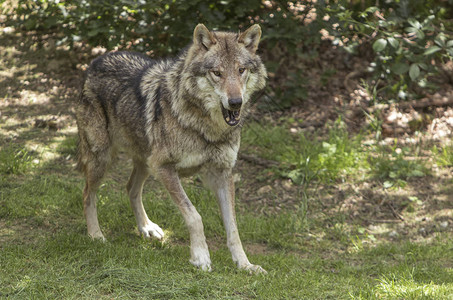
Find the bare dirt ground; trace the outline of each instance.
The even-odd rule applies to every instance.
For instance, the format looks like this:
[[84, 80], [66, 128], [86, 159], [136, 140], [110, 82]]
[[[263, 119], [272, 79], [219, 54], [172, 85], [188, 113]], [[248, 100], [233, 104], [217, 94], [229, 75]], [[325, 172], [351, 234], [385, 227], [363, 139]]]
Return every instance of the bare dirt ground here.
[[[78, 95], [83, 76], [83, 69], [99, 51], [80, 45], [71, 51], [56, 44], [56, 40], [50, 35], [39, 36], [31, 33], [25, 36], [9, 28], [0, 28], [0, 145], [17, 144], [37, 152], [47, 147], [55, 147], [52, 141], [76, 136], [76, 126], [71, 105]], [[362, 228], [383, 240], [409, 239], [414, 240], [434, 238], [436, 232], [453, 231], [453, 176], [450, 168], [434, 168], [431, 175], [408, 180], [406, 187], [390, 190], [384, 189], [381, 182], [370, 179], [354, 182], [340, 182], [329, 185], [310, 187], [307, 191], [310, 218], [319, 220], [328, 226], [335, 226], [335, 220], [340, 213], [351, 228]], [[360, 77], [354, 73], [354, 66], [360, 63], [356, 58], [347, 65], [334, 49], [327, 49], [316, 62], [306, 68], [313, 81], [309, 85], [307, 100], [284, 111], [272, 112], [258, 112], [267, 121], [277, 120], [281, 117], [291, 117], [295, 120], [290, 132], [316, 132], [321, 139], [327, 131], [329, 123], [342, 116], [352, 133], [369, 126], [369, 120], [364, 112], [363, 103], [369, 102], [369, 94], [358, 86]], [[447, 80], [436, 94], [423, 96], [431, 104], [422, 107], [390, 105], [382, 106], [378, 115], [381, 120], [383, 143], [392, 143], [396, 137], [400, 144], [420, 144], [424, 150], [431, 145], [448, 143], [453, 131], [453, 110], [452, 105], [453, 89]], [[295, 185], [288, 179], [275, 177], [270, 169], [245, 160], [239, 160], [236, 171], [241, 176], [239, 196], [241, 209], [248, 209], [265, 214], [271, 214], [288, 209], [297, 209], [301, 204], [301, 188]], [[130, 169], [124, 168], [125, 162], [116, 169], [112, 178], [124, 186]], [[58, 158], [63, 165], [74, 165], [74, 154]], [[332, 68], [337, 71], [329, 77], [329, 84], [323, 84], [322, 74]], [[430, 153], [426, 152], [425, 160], [431, 160]]]

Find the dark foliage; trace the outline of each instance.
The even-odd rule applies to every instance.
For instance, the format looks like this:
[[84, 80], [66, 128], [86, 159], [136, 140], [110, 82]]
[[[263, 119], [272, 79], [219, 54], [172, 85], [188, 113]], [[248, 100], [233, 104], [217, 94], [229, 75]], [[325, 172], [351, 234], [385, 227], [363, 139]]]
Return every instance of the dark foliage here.
[[80, 42], [95, 46], [103, 46], [110, 50], [115, 48], [132, 49], [156, 56], [174, 55], [191, 41], [193, 28], [200, 22], [215, 30], [242, 30], [254, 23], [262, 23], [264, 34], [261, 47], [271, 78], [270, 86], [272, 90], [271, 94], [280, 108], [306, 97], [306, 84], [308, 80], [298, 64], [287, 63], [309, 61], [318, 57], [319, 46], [322, 40], [320, 30], [328, 32], [333, 45], [351, 55], [360, 55], [365, 47], [373, 56], [364, 62], [364, 67], [369, 73], [367, 86], [371, 88], [375, 101], [400, 100], [413, 96], [422, 90], [436, 88], [429, 79], [438, 72], [438, 68], [453, 58], [453, 8], [453, 0], [418, 0], [372, 1], [368, 0], [302, 1], [223, 0], [219, 1], [186, 0], [140, 1], [126, 0], [38, 1], [22, 0], [16, 5], [3, 4], [3, 9], [7, 16], [7, 25], [29, 31], [34, 30], [42, 33], [51, 31], [59, 36], [59, 43], [72, 46]]

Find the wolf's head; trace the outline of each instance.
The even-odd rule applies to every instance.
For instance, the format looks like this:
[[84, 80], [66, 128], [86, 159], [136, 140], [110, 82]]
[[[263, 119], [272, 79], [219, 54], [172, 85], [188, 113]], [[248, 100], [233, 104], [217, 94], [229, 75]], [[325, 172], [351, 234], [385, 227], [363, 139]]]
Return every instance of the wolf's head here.
[[221, 118], [231, 127], [239, 124], [241, 117], [241, 109], [245, 108], [252, 94], [265, 87], [266, 72], [265, 67], [256, 53], [261, 35], [261, 27], [255, 24], [242, 33], [221, 32], [209, 31], [202, 23], [195, 27], [193, 38], [193, 45], [189, 48], [185, 64], [185, 68], [190, 74], [194, 75], [188, 88], [204, 108], [216, 119]]

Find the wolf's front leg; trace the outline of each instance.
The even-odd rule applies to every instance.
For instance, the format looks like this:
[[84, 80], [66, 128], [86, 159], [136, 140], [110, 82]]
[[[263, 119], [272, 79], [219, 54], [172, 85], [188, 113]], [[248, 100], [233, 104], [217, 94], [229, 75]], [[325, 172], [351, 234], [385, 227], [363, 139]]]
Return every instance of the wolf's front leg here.
[[158, 174], [160, 179], [177, 205], [182, 214], [190, 234], [190, 244], [191, 257], [190, 262], [194, 265], [206, 271], [211, 271], [211, 262], [207, 244], [205, 239], [204, 230], [201, 217], [187, 196], [182, 186], [178, 175], [174, 168], [170, 167], [160, 167]]
[[204, 179], [205, 183], [211, 188], [216, 195], [220, 208], [225, 229], [226, 229], [227, 239], [227, 245], [232, 255], [232, 258], [239, 268], [246, 270], [252, 273], [268, 273], [260, 266], [251, 264], [248, 259], [243, 248], [239, 235], [236, 222], [234, 202], [235, 196], [235, 191], [233, 178], [230, 170], [215, 170], [209, 172]]
[[146, 166], [137, 161], [134, 164], [134, 168], [128, 183], [127, 186], [127, 190], [130, 198], [130, 202], [136, 219], [139, 232], [146, 238], [154, 237], [160, 240], [162, 240], [164, 236], [163, 230], [156, 224], [151, 221], [148, 217], [144, 208], [142, 200], [142, 196], [143, 186], [145, 182], [149, 175], [149, 173]]

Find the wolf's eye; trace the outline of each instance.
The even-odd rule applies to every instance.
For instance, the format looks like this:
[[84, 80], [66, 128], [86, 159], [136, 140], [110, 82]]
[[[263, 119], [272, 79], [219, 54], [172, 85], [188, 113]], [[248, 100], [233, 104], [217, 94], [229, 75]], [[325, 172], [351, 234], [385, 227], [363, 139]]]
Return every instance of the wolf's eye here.
[[239, 73], [242, 74], [245, 72], [245, 68], [239, 68]]
[[215, 76], [220, 77], [221, 75], [222, 74], [218, 71], [212, 71], [212, 72]]

